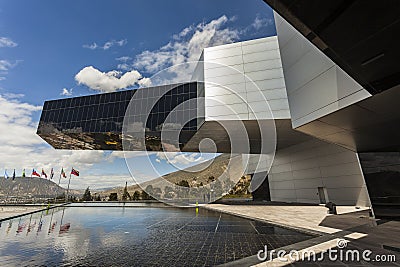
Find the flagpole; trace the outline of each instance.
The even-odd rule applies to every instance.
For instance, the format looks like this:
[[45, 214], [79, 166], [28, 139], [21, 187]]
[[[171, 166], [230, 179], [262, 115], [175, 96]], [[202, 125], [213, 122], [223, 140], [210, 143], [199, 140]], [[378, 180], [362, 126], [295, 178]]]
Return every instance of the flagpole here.
[[16, 204], [18, 204], [19, 200], [20, 192], [20, 181], [18, 184], [18, 188], [16, 200]]
[[65, 210], [65, 206], [64, 205], [62, 215], [60, 223], [60, 231], [61, 229], [61, 228], [63, 221], [64, 214]]
[[53, 207], [50, 221], [49, 231], [48, 229], [48, 234], [50, 234], [52, 225], [52, 221], [54, 212], [54, 208]]
[[72, 168], [71, 170], [69, 180], [67, 190], [66, 198], [66, 202], [68, 202], [68, 197], [70, 184], [71, 176]]
[[56, 204], [57, 197], [59, 192], [59, 187], [61, 179], [61, 172], [59, 176], [58, 187], [56, 189], [56, 195], [54, 200], [54, 204]]

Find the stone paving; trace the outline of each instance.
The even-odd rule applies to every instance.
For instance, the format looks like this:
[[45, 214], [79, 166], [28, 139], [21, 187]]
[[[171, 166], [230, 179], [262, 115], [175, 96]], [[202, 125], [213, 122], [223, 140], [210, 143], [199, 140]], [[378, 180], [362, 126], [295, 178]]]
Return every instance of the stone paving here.
[[[301, 230], [319, 233], [333, 233], [338, 232], [341, 230], [334, 227], [329, 227], [321, 225], [322, 220], [332, 215], [327, 214], [327, 208], [319, 205], [278, 205], [235, 205], [213, 204], [209, 204], [204, 207], [209, 209], [249, 218], [261, 220], [266, 222]], [[357, 209], [349, 206], [345, 207], [338, 206], [337, 209], [339, 214], [343, 214], [355, 211], [367, 210], [369, 208], [361, 208]]]
[[8, 218], [18, 216], [32, 212], [37, 211], [41, 209], [45, 208], [45, 206], [0, 206], [0, 221], [8, 219]]
[[[236, 205], [208, 204], [206, 208], [240, 216], [255, 219], [304, 231], [319, 233], [320, 236], [279, 248], [288, 252], [292, 250], [300, 251], [311, 250], [315, 251], [319, 257], [318, 261], [302, 260], [290, 260], [287, 255], [285, 262], [275, 256], [262, 263], [256, 255], [228, 263], [224, 266], [347, 266], [400, 266], [400, 221], [376, 220], [369, 217], [369, 210], [355, 207], [338, 207], [338, 215], [329, 215], [326, 208], [322, 206], [304, 206], [284, 204], [246, 205]], [[371, 250], [370, 260], [365, 260], [360, 256], [359, 260], [355, 260], [343, 258], [329, 258], [327, 252], [337, 250], [338, 255], [357, 251], [359, 256], [366, 250]], [[386, 257], [386, 262], [377, 261], [376, 255]], [[339, 242], [345, 242], [346, 246], [342, 248], [338, 247]]]

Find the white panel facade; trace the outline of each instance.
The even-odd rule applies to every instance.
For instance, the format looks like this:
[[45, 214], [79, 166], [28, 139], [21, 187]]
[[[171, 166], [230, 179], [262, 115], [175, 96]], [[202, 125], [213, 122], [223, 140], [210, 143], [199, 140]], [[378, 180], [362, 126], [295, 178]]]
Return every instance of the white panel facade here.
[[[237, 43], [207, 48], [204, 49], [204, 57], [205, 99], [205, 112], [206, 120], [231, 120], [268, 119], [272, 118], [279, 119], [285, 119], [290, 118], [289, 106], [287, 98], [283, 73], [278, 44], [277, 36], [269, 37]], [[268, 102], [269, 106], [265, 103]]]
[[357, 154], [353, 152], [332, 144], [317, 140], [313, 140], [283, 149], [276, 152], [275, 159], [269, 174], [269, 181], [271, 197], [271, 201], [278, 201], [308, 203], [320, 203], [320, 199], [318, 193], [318, 187], [322, 187], [326, 188], [327, 196], [327, 200], [342, 205], [370, 206], [369, 198], [360, 165], [358, 159]]
[[371, 96], [367, 91], [346, 73], [302, 35], [292, 26], [276, 13], [274, 13], [275, 20], [278, 36], [279, 47], [282, 60], [283, 70], [292, 121], [293, 127], [295, 128]]

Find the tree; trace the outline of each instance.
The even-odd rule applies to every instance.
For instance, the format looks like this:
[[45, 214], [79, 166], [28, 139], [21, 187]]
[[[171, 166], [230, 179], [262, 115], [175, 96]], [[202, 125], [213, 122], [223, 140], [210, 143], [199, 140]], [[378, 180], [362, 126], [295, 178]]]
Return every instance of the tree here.
[[158, 199], [161, 198], [162, 192], [162, 190], [160, 188], [156, 187], [154, 187], [153, 190], [153, 196]]
[[190, 187], [188, 181], [184, 180], [182, 180], [178, 183], [176, 184], [179, 186], [186, 187]]
[[130, 200], [131, 198], [129, 193], [127, 189], [127, 181], [123, 192], [122, 199], [123, 201]]
[[84, 193], [82, 199], [82, 201], [92, 201], [92, 198], [91, 193], [89, 189], [89, 188], [88, 186]]
[[174, 198], [175, 194], [174, 190], [173, 188], [169, 186], [165, 186], [164, 191], [164, 198], [166, 198], [170, 199]]
[[117, 193], [110, 193], [109, 200], [110, 201], [118, 201], [118, 197]]
[[146, 191], [142, 191], [141, 198], [143, 200], [152, 200], [155, 199], [146, 192]]
[[100, 195], [97, 195], [97, 198], [94, 200], [98, 201], [101, 201], [101, 199]]
[[133, 194], [132, 199], [135, 200], [139, 200], [140, 199], [140, 195], [141, 195], [139, 191], [135, 191]]
[[65, 192], [61, 193], [63, 194], [57, 196], [56, 199], [57, 200], [61, 200], [59, 199], [64, 200], [65, 200]]
[[154, 194], [154, 189], [152, 185], [148, 185], [144, 191], [142, 191], [142, 197], [140, 197], [144, 200], [153, 200], [155, 199], [151, 196]]
[[144, 191], [151, 195], [152, 193], [153, 195], [153, 186], [152, 185], [148, 185]]

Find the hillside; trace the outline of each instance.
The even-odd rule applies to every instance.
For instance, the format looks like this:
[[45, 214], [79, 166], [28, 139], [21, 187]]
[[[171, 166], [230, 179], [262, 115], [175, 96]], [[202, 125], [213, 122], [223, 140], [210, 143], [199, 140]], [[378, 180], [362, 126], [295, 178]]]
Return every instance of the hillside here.
[[[161, 193], [164, 197], [167, 192], [166, 187], [170, 187], [173, 184], [178, 184], [183, 180], [187, 182], [190, 188], [196, 188], [202, 186], [207, 186], [217, 178], [221, 176], [219, 186], [225, 191], [226, 188], [232, 187], [232, 183], [236, 183], [241, 177], [237, 176], [240, 175], [242, 166], [241, 157], [234, 157], [232, 160], [232, 164], [228, 170], [228, 164], [230, 160], [230, 154], [223, 154], [213, 159], [182, 170], [171, 173], [142, 184], [141, 187], [145, 188], [149, 185], [155, 188], [161, 189]], [[122, 196], [124, 187], [118, 187], [100, 192], [101, 197], [105, 197], [112, 193], [116, 192], [119, 198]], [[128, 191], [132, 196], [134, 191], [143, 191], [138, 185], [128, 186]]]
[[[6, 179], [0, 177], [0, 199], [13, 198], [44, 198], [53, 197], [57, 195], [62, 195], [66, 190], [55, 183], [51, 180], [35, 177], [31, 178], [29, 177], [21, 178], [23, 177], [16, 177], [14, 181], [12, 178]], [[75, 190], [70, 190], [70, 194], [79, 194], [82, 192]]]

